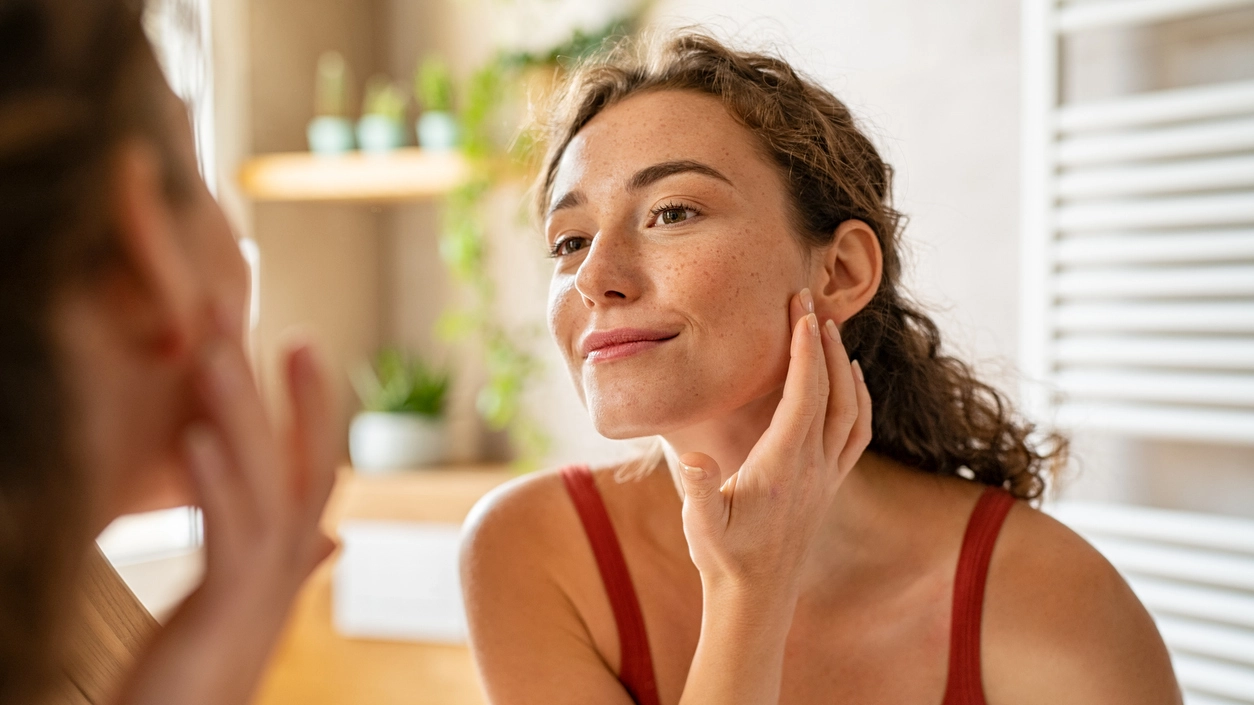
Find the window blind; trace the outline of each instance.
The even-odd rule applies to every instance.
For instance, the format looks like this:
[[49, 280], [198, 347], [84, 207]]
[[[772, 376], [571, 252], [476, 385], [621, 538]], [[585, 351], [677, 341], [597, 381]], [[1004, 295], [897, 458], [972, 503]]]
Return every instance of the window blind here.
[[1024, 0], [1022, 351], [1027, 406], [1039, 417], [1065, 427], [1082, 427], [1133, 435], [1254, 445], [1254, 81], [1214, 83], [1085, 102], [1065, 102], [1062, 97], [1061, 42], [1075, 33], [1131, 27], [1254, 5], [1254, 0]]

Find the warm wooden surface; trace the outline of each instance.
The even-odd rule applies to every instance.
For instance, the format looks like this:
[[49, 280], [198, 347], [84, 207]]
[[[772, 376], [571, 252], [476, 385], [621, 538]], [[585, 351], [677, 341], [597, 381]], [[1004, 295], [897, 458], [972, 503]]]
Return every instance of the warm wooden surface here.
[[445, 195], [463, 183], [467, 175], [467, 165], [459, 152], [429, 152], [412, 147], [380, 155], [353, 152], [332, 156], [303, 153], [283, 153], [257, 156], [247, 161], [240, 171], [239, 182], [245, 194], [258, 201], [355, 201], [378, 202], [415, 200]]
[[[466, 647], [355, 640], [339, 637], [331, 627], [331, 561], [314, 574], [293, 608], [293, 615], [259, 694], [256, 705], [476, 705], [483, 703], [471, 657]], [[513, 477], [499, 465], [447, 470], [412, 472], [387, 476], [361, 476], [343, 472], [328, 510], [328, 524], [333, 526], [344, 518], [392, 520], [461, 522], [475, 502], [492, 488]]]
[[64, 672], [65, 676], [47, 700], [47, 705], [102, 705], [109, 702], [134, 660], [157, 629], [157, 624], [131, 592], [104, 555], [92, 544], [79, 593], [79, 615]]

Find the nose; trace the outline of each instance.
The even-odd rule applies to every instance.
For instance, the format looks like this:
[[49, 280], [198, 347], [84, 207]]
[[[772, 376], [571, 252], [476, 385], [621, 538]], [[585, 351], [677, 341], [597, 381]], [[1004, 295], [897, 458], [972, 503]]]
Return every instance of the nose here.
[[587, 308], [630, 302], [638, 298], [642, 289], [635, 248], [629, 236], [602, 230], [592, 241], [576, 275], [575, 286]]

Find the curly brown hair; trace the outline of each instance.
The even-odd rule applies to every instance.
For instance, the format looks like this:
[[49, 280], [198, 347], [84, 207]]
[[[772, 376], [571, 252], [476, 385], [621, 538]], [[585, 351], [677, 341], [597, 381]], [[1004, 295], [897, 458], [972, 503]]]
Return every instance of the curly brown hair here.
[[734, 50], [702, 31], [685, 30], [664, 41], [627, 42], [573, 67], [548, 114], [547, 147], [536, 191], [536, 211], [542, 215], [550, 200], [557, 164], [571, 139], [600, 112], [632, 95], [661, 90], [690, 91], [719, 98], [730, 115], [755, 135], [778, 169], [793, 197], [791, 212], [795, 231], [802, 242], [818, 248], [830, 244], [840, 223], [861, 219], [876, 232], [883, 255], [883, 281], [868, 305], [842, 325], [842, 337], [849, 352], [864, 368], [874, 410], [873, 439], [868, 449], [925, 472], [968, 477], [987, 485], [1005, 488], [1020, 499], [1040, 499], [1050, 477], [1066, 463], [1068, 440], [1056, 433], [1038, 433], [1034, 425], [1020, 418], [1004, 395], [978, 378], [968, 364], [941, 352], [941, 335], [933, 320], [901, 291], [901, 215], [892, 205], [892, 172], [842, 101], [775, 55]]

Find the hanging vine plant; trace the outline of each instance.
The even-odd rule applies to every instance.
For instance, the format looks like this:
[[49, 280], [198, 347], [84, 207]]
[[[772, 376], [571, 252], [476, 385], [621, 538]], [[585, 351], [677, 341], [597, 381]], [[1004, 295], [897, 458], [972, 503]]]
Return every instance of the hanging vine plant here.
[[488, 243], [487, 200], [499, 184], [512, 179], [524, 180], [533, 174], [532, 144], [527, 140], [504, 141], [498, 130], [502, 109], [513, 100], [526, 72], [545, 67], [560, 72], [564, 66], [609, 46], [634, 32], [645, 9], [643, 3], [629, 16], [615, 20], [596, 33], [574, 32], [567, 42], [545, 53], [503, 53], [471, 75], [463, 91], [464, 100], [461, 115], [461, 150], [470, 170], [467, 180], [447, 198], [440, 254], [452, 276], [470, 290], [472, 302], [464, 307], [446, 311], [437, 325], [439, 335], [449, 341], [476, 339], [482, 343], [487, 378], [476, 399], [476, 408], [491, 430], [507, 431], [517, 453], [515, 467], [521, 471], [533, 470], [547, 452], [551, 441], [537, 422], [522, 411], [521, 399], [529, 381], [542, 367], [495, 314], [496, 288], [486, 266]]

